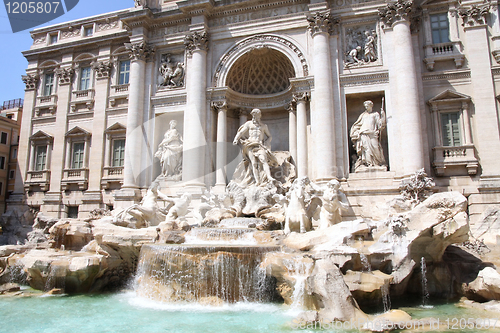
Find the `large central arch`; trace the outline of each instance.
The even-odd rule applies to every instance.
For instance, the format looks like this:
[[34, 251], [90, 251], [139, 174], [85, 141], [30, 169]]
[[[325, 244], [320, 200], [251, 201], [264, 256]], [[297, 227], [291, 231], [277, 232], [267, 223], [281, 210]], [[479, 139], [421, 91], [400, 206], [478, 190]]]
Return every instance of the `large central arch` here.
[[216, 69], [213, 79], [213, 87], [222, 87], [227, 86], [226, 84], [229, 72], [235, 63], [244, 55], [256, 49], [268, 49], [275, 50], [283, 54], [291, 63], [296, 77], [304, 77], [309, 75], [309, 66], [302, 50], [296, 43], [285, 37], [268, 34], [260, 34], [245, 39], [237, 43], [223, 55]]

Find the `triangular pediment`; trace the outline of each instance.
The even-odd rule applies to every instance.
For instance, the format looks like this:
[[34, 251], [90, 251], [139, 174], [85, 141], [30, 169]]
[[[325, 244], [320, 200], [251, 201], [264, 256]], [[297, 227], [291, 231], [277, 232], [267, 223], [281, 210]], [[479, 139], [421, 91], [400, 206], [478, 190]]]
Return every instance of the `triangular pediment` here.
[[54, 137], [41, 130], [40, 130], [38, 131], [30, 137], [30, 140], [42, 140], [47, 139], [52, 140], [53, 138]]
[[446, 102], [451, 102], [455, 101], [458, 102], [469, 101], [471, 100], [470, 96], [451, 90], [447, 90], [442, 92], [428, 101], [429, 104], [435, 103]]
[[73, 127], [71, 130], [66, 133], [66, 136], [90, 136], [91, 134], [91, 133], [83, 129], [78, 126]]
[[118, 122], [116, 122], [105, 130], [105, 133], [109, 133], [118, 132], [126, 131], [126, 127], [120, 123]]

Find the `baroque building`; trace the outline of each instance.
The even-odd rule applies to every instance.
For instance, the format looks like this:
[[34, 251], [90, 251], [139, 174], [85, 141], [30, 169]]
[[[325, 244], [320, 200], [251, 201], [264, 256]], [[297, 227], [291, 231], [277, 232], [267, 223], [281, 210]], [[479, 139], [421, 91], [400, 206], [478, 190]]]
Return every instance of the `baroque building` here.
[[497, 2], [438, 0], [399, 0], [395, 2], [372, 0], [197, 1], [141, 0], [133, 8], [33, 30], [33, 46], [23, 53], [29, 64], [24, 77], [26, 88], [16, 184], [10, 203], [13, 208], [25, 205], [54, 217], [85, 217], [92, 209], [125, 207], [139, 200], [158, 175], [169, 196], [188, 191], [197, 199], [206, 188], [221, 193], [231, 179], [240, 157], [232, 142], [240, 126], [250, 119], [250, 110], [259, 108], [272, 136], [272, 151], [285, 151], [294, 163], [297, 176], [306, 176], [319, 183], [338, 178], [352, 208], [346, 218], [375, 217], [381, 206], [398, 192], [400, 181], [422, 168], [435, 179], [437, 191], [457, 190], [468, 197], [471, 220], [477, 218], [487, 204], [500, 202], [500, 165], [495, 157], [500, 148], [498, 105], [500, 70], [500, 23]]

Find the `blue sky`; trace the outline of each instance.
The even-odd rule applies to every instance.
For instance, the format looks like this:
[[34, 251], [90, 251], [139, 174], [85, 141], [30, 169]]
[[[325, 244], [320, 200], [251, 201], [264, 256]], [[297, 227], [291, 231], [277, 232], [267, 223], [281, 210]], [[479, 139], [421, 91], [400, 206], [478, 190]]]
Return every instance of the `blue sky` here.
[[[21, 79], [21, 75], [24, 75], [27, 63], [21, 52], [29, 49], [32, 44], [32, 39], [29, 32], [33, 29], [13, 33], [8, 19], [5, 6], [0, 6], [0, 44], [2, 47], [0, 58], [0, 103], [13, 99], [24, 98], [24, 90], [25, 86]], [[95, 15], [132, 7], [134, 6], [134, 0], [80, 0], [76, 7], [67, 13], [56, 19], [36, 28], [73, 20]]]

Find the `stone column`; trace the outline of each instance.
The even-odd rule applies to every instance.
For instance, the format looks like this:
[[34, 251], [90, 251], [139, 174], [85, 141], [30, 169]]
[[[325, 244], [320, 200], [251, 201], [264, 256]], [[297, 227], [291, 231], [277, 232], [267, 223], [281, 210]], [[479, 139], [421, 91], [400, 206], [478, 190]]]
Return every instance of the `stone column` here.
[[293, 101], [287, 106], [287, 109], [289, 113], [289, 151], [292, 158], [295, 164], [297, 165], [297, 124], [296, 107], [296, 103], [297, 102]]
[[124, 181], [123, 188], [138, 189], [139, 185], [141, 171], [141, 159], [136, 157], [141, 156], [141, 149], [143, 138], [143, 133], [142, 129], [143, 125], [144, 101], [144, 91], [146, 60], [154, 55], [154, 50], [152, 46], [144, 41], [132, 43], [128, 43], [124, 44], [130, 53], [131, 64], [130, 67], [130, 78], [126, 138], [124, 166]]
[[240, 109], [239, 112], [239, 126], [241, 126], [245, 124], [248, 120], [248, 112], [246, 110]]
[[312, 94], [312, 99], [314, 100], [313, 109], [311, 112], [311, 125], [314, 138], [314, 147], [315, 179], [320, 181], [334, 178], [336, 175], [335, 169], [336, 161], [335, 133], [334, 124], [332, 69], [330, 51], [330, 43], [329, 38], [333, 30], [334, 20], [329, 12], [318, 12], [312, 16], [308, 17], [310, 31], [312, 36], [314, 52], [313, 58], [314, 90]]
[[187, 99], [186, 108], [184, 112], [184, 135], [183, 158], [183, 172], [182, 179], [189, 185], [197, 187], [204, 187], [205, 165], [205, 148], [206, 144], [204, 120], [205, 120], [207, 104], [206, 97], [206, 61], [208, 46], [208, 33], [204, 30], [190, 33], [185, 38], [186, 51], [190, 60], [186, 67], [188, 72], [186, 80]]
[[298, 171], [298, 177], [308, 176], [307, 146], [307, 113], [306, 104], [309, 98], [309, 93], [305, 92], [295, 93], [294, 98], [297, 104], [297, 159], [296, 163]]
[[474, 5], [467, 9], [463, 9], [459, 12], [463, 20], [466, 41], [469, 67], [471, 71], [471, 81], [474, 93], [475, 116], [474, 117], [476, 131], [475, 136], [477, 139], [474, 144], [478, 150], [482, 172], [481, 176], [482, 180], [494, 176], [498, 176], [498, 158], [496, 152], [500, 151], [499, 130], [498, 116], [495, 98], [496, 94], [491, 69], [490, 47], [486, 19], [490, 9], [490, 5], [484, 5], [480, 6]]
[[397, 2], [388, 5], [378, 11], [387, 28], [392, 27], [392, 41], [394, 46], [393, 51], [395, 61], [390, 68], [390, 79], [394, 78], [393, 84], [397, 85], [395, 89], [397, 91], [396, 98], [398, 125], [402, 134], [400, 147], [403, 152], [402, 171], [404, 176], [412, 174], [419, 169], [424, 167], [423, 146], [421, 121], [416, 68], [415, 64], [410, 26], [410, 16], [414, 3], [410, 0], [398, 0]]
[[217, 132], [216, 161], [216, 186], [225, 188], [226, 184], [226, 175], [227, 153], [227, 102], [215, 102], [211, 105], [217, 113]]
[[469, 114], [468, 110], [469, 106], [469, 102], [462, 102], [462, 112], [464, 131], [464, 141], [465, 145], [469, 145], [472, 144], [472, 137], [470, 127]]

